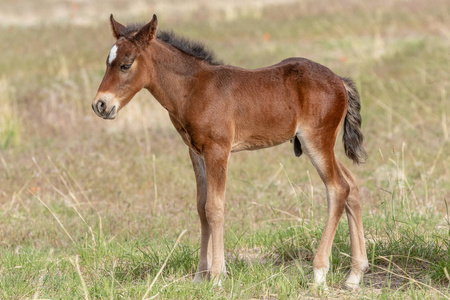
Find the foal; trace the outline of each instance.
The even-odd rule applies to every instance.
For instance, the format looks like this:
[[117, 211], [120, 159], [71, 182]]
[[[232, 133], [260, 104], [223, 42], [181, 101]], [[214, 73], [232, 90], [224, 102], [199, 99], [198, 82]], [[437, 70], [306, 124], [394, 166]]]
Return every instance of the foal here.
[[328, 206], [327, 222], [313, 263], [314, 271], [314, 280], [317, 285], [326, 287], [326, 275], [329, 269], [329, 256], [339, 220], [345, 209], [348, 218], [352, 257], [352, 270], [345, 284], [350, 288], [358, 288], [362, 274], [368, 267], [358, 189], [354, 176], [335, 156], [334, 147], [339, 130], [344, 127], [343, 139], [346, 155], [358, 164], [365, 160], [366, 154], [362, 146], [363, 136], [360, 129], [361, 123], [359, 95], [353, 82], [349, 79], [339, 77], [322, 65], [303, 58], [289, 58], [275, 65], [254, 70], [248, 70], [222, 64], [200, 44], [178, 37], [169, 32], [157, 32], [157, 19], [155, 14], [149, 23], [143, 26], [124, 26], [114, 20], [112, 14], [110, 20], [113, 34], [117, 41], [113, 46], [106, 61], [107, 69], [91, 108], [103, 119], [114, 119], [118, 113], [140, 89], [146, 88], [168, 112], [171, 121], [189, 149], [197, 184], [197, 208], [201, 223], [201, 237], [200, 260], [194, 282], [211, 278], [220, 284], [220, 278], [226, 274], [223, 241], [225, 202], [225, 186], [228, 162], [231, 152], [260, 149], [277, 145], [290, 140], [294, 145], [295, 155], [300, 156], [304, 151], [317, 170], [326, 187]]

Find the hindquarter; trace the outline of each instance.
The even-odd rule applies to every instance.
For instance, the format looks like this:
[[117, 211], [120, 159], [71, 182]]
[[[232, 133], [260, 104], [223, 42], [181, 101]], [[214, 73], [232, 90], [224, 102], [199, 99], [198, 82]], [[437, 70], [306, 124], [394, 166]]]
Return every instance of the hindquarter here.
[[344, 118], [347, 111], [348, 99], [347, 93], [340, 77], [327, 68], [314, 62], [309, 61], [299, 68], [303, 71], [301, 76], [299, 76], [298, 84], [300, 112], [300, 117], [302, 121], [299, 126], [306, 129], [322, 131], [333, 131], [337, 133]]

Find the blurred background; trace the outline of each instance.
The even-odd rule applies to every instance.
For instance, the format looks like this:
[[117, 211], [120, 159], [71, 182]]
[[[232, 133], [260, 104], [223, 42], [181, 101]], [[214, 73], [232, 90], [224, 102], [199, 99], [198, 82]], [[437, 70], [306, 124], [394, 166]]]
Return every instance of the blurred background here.
[[[398, 220], [427, 232], [445, 236], [449, 229], [447, 202], [450, 198], [450, 2], [446, 0], [363, 1], [359, 0], [325, 1], [310, 0], [190, 1], [148, 1], [28, 0], [1, 1], [0, 6], [0, 244], [8, 251], [25, 247], [63, 249], [92, 235], [127, 240], [152, 239], [175, 236], [184, 228], [195, 246], [200, 226], [196, 214], [194, 177], [186, 147], [172, 126], [165, 111], [147, 91], [140, 92], [120, 113], [116, 120], [106, 121], [96, 117], [90, 106], [104, 73], [106, 56], [114, 43], [109, 24], [110, 13], [121, 23], [147, 22], [157, 13], [160, 29], [172, 29], [180, 35], [202, 42], [227, 64], [248, 68], [256, 68], [274, 64], [287, 57], [305, 57], [325, 65], [339, 75], [354, 78], [361, 93], [364, 143], [370, 158], [365, 165], [355, 166], [345, 157], [340, 136], [336, 144], [337, 154], [358, 178], [363, 202], [368, 243], [384, 242], [398, 224]], [[230, 164], [227, 194], [227, 229], [231, 237], [303, 219], [322, 228], [326, 213], [325, 189], [307, 157], [295, 158], [291, 144], [287, 143], [276, 148], [233, 154]], [[436, 242], [448, 251], [448, 237]], [[275, 211], [287, 212], [282, 219]], [[312, 254], [317, 240], [312, 239]], [[57, 218], [69, 232], [62, 230]], [[442, 267], [440, 280], [446, 278]]]

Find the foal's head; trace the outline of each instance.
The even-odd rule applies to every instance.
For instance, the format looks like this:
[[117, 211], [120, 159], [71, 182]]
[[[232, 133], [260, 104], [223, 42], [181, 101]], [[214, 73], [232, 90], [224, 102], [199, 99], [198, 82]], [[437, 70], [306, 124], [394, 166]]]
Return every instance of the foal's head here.
[[126, 27], [115, 21], [111, 14], [110, 20], [112, 29], [116, 42], [112, 47], [106, 61], [106, 71], [103, 79], [99, 87], [97, 94], [92, 103], [92, 108], [97, 115], [105, 119], [114, 119], [117, 115], [118, 111], [128, 103], [132, 99], [134, 95], [148, 84], [150, 74], [147, 69], [149, 57], [145, 55], [149, 44], [156, 38], [157, 18], [154, 14], [151, 21], [140, 29], [136, 29], [131, 26]]

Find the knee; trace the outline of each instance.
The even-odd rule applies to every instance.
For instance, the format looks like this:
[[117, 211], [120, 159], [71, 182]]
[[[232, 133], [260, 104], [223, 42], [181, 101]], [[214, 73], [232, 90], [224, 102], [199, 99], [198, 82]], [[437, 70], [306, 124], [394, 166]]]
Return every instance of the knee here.
[[225, 215], [224, 207], [223, 205], [216, 203], [207, 203], [205, 207], [205, 215], [207, 220], [209, 224], [220, 224], [224, 222], [224, 213]]
[[350, 184], [350, 190], [349, 194], [347, 198], [346, 205], [351, 208], [355, 208], [359, 206], [360, 206], [360, 197], [358, 188], [356, 184]]
[[351, 188], [349, 184], [344, 180], [340, 180], [337, 184], [334, 185], [332, 190], [330, 190], [331, 196], [338, 201], [338, 203], [342, 204], [342, 205], [346, 203], [351, 191]]

